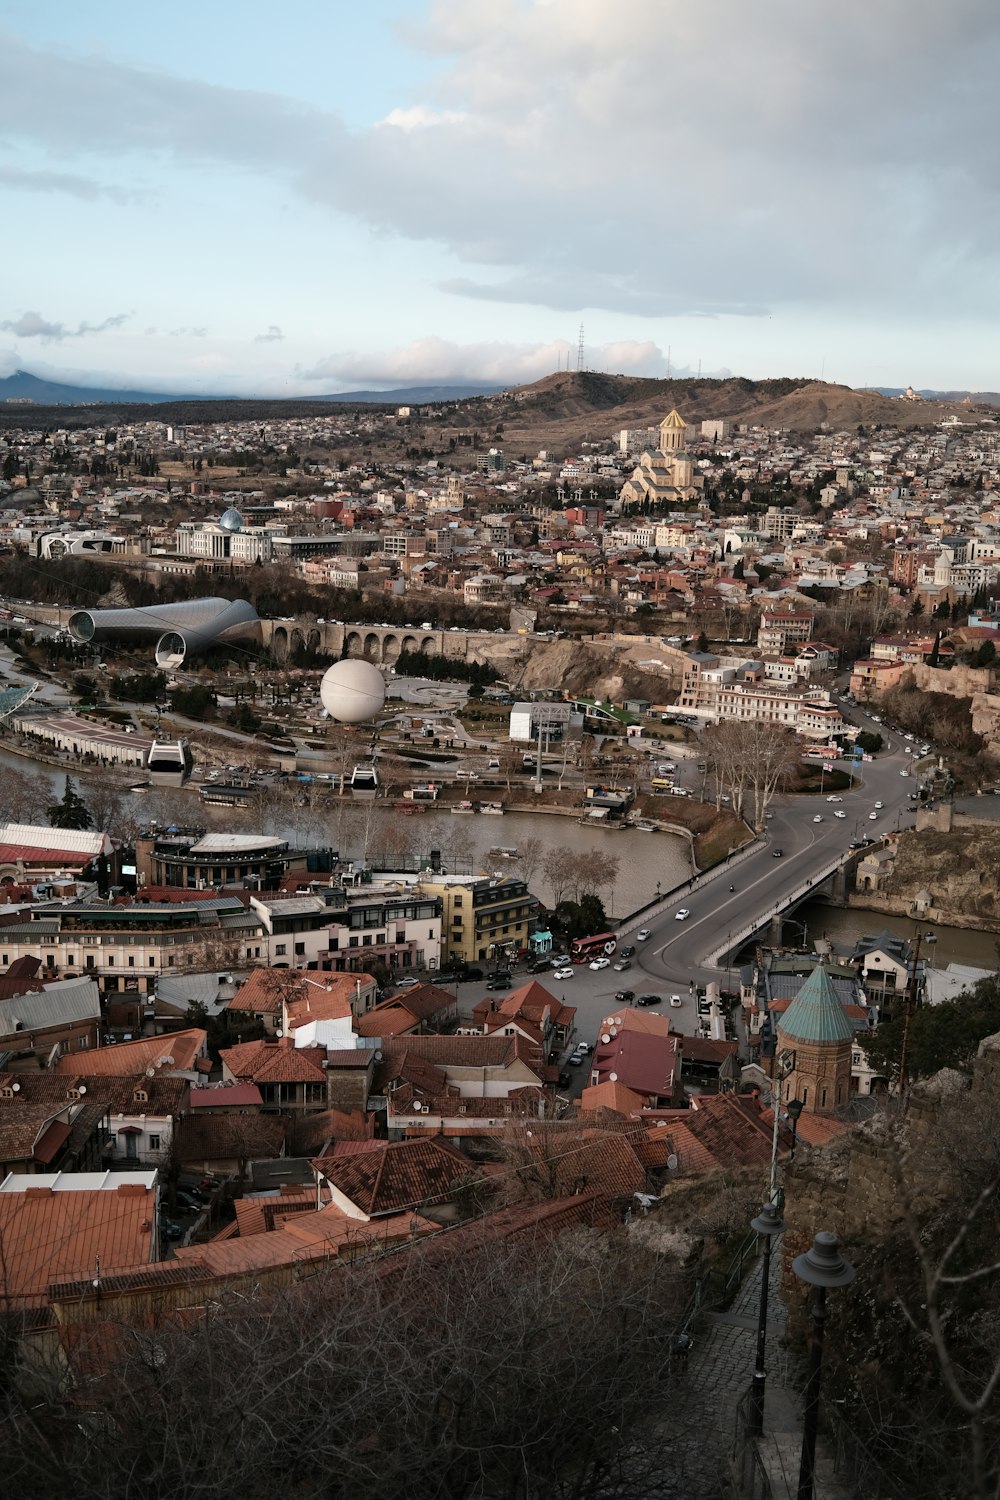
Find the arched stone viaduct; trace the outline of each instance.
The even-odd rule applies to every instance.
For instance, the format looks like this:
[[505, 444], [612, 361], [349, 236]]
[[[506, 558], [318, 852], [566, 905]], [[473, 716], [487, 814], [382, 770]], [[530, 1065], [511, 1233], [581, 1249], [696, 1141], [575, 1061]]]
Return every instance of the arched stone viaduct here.
[[331, 657], [347, 656], [366, 659], [378, 665], [393, 665], [403, 652], [422, 652], [465, 660], [497, 655], [498, 638], [494, 633], [419, 629], [400, 626], [379, 626], [330, 622], [321, 623], [305, 618], [290, 620], [262, 620], [263, 643], [277, 661], [284, 661], [300, 648], [315, 650]]

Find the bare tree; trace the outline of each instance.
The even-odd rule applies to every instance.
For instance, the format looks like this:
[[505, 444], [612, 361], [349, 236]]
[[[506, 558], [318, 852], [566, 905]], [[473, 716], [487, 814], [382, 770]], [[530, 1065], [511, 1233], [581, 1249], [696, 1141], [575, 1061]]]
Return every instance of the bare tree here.
[[47, 822], [47, 811], [53, 800], [52, 786], [46, 777], [29, 774], [15, 767], [0, 766], [0, 822], [42, 823]]
[[541, 870], [550, 889], [553, 906], [559, 905], [573, 888], [578, 872], [577, 857], [573, 850], [565, 846], [554, 846], [546, 851], [541, 861]]
[[542, 861], [546, 848], [546, 842], [538, 836], [530, 835], [519, 842], [517, 858], [514, 863], [525, 881], [529, 886]]

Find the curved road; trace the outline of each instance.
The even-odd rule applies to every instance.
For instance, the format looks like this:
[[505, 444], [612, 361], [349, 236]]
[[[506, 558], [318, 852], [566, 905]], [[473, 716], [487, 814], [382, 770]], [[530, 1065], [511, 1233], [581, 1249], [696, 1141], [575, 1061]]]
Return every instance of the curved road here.
[[[875, 761], [862, 763], [858, 773], [862, 783], [835, 804], [820, 796], [775, 799], [765, 834], [750, 853], [698, 879], [691, 890], [673, 897], [656, 917], [644, 919], [652, 937], [639, 945], [633, 964], [644, 971], [651, 981], [682, 995], [684, 1020], [695, 1012], [689, 989], [691, 981], [702, 987], [712, 980], [725, 982], [725, 972], [707, 962], [729, 939], [797, 892], [804, 882], [830, 866], [855, 838], [876, 838], [884, 832], [914, 825], [916, 815], [906, 805], [917, 784], [916, 776], [900, 776], [916, 758], [904, 753], [904, 741], [882, 729], [887, 745]], [[621, 934], [622, 940], [634, 943], [638, 922]], [[678, 922], [676, 911], [688, 907], [691, 916]], [[855, 708], [854, 715], [868, 725], [869, 716]], [[784, 852], [780, 859], [773, 857], [777, 847]], [[834, 816], [838, 810], [847, 814], [842, 820]], [[877, 800], [885, 805], [876, 811]]]

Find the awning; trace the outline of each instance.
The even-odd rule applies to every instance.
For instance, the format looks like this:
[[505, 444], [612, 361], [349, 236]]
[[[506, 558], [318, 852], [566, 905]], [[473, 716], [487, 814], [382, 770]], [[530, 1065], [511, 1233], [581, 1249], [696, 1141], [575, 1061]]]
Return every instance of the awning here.
[[124, 1125], [117, 1128], [117, 1133], [122, 1134], [126, 1133], [131, 1134], [143, 1134], [142, 1127], [132, 1125]]

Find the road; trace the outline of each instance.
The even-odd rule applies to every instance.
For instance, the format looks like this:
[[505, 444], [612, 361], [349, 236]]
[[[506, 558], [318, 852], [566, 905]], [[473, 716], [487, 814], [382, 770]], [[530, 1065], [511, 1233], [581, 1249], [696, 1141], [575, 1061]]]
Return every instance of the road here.
[[[712, 980], [727, 988], [727, 970], [714, 967], [707, 960], [734, 934], [765, 916], [817, 873], [829, 867], [855, 838], [877, 838], [880, 833], [914, 825], [915, 815], [906, 806], [917, 779], [900, 775], [912, 762], [902, 739], [881, 729], [887, 746], [874, 761], [862, 763], [856, 774], [860, 783], [837, 803], [828, 802], [825, 795], [776, 798], [766, 832], [750, 852], [694, 881], [692, 888], [664, 902], [658, 915], [635, 922], [620, 931], [619, 943], [634, 944], [637, 950], [629, 972], [575, 968], [572, 980], [560, 982], [539, 975], [540, 982], [577, 1009], [577, 1037], [592, 1041], [603, 1018], [617, 1009], [613, 994], [622, 988], [665, 997], [655, 1011], [669, 1015], [672, 1027], [690, 1036], [699, 1026], [693, 984], [703, 989]], [[639, 943], [635, 935], [643, 925], [651, 930], [649, 940]], [[691, 910], [688, 919], [678, 922], [675, 913], [681, 907]], [[856, 708], [851, 715], [869, 727], [868, 716]], [[669, 1008], [669, 995], [680, 994], [681, 1007]], [[655, 858], [656, 839], [650, 839], [650, 857]], [[780, 859], [773, 856], [778, 847], [784, 851]]]

